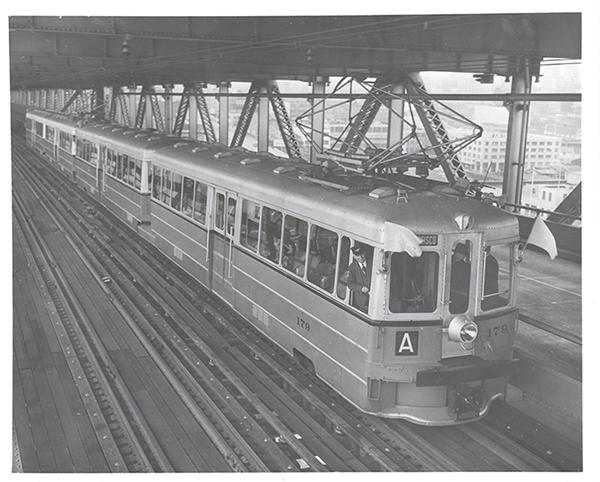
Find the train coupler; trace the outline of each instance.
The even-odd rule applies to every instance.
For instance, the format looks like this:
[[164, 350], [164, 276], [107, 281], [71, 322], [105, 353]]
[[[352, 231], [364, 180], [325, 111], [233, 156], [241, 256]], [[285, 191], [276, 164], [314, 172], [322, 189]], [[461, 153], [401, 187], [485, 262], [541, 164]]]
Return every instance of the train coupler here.
[[456, 418], [457, 422], [479, 417], [483, 402], [483, 384], [479, 384], [475, 386], [465, 384], [448, 386], [448, 409]]

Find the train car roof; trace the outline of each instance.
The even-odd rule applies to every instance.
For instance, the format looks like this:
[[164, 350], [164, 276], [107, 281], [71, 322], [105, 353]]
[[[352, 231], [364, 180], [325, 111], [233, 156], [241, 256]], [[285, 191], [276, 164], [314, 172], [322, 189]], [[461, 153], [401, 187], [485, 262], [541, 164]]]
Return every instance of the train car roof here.
[[[232, 149], [220, 144], [211, 144], [169, 136], [150, 131], [135, 130], [105, 122], [92, 122], [77, 129], [78, 133], [87, 139], [117, 148], [121, 152], [142, 159], [151, 159], [182, 174], [209, 182], [224, 189], [287, 211], [325, 226], [335, 227], [349, 233], [358, 240], [380, 245], [384, 243], [386, 222], [403, 226], [418, 234], [447, 233], [459, 232], [456, 217], [462, 214], [470, 215], [473, 220], [470, 229], [483, 232], [485, 241], [512, 240], [518, 238], [518, 222], [514, 216], [482, 202], [470, 199], [444, 188], [428, 189], [421, 187], [406, 190], [400, 200], [394, 195], [377, 199], [370, 196], [368, 191], [351, 188], [344, 190], [332, 182], [315, 180], [314, 171], [317, 166], [301, 161], [292, 161], [265, 154], [254, 153], [241, 149]], [[37, 110], [34, 114], [57, 125], [74, 126], [76, 122], [64, 116]]]
[[288, 211], [323, 225], [335, 227], [350, 233], [358, 239], [377, 244], [383, 239], [386, 222], [403, 226], [418, 234], [459, 232], [456, 216], [460, 214], [470, 215], [473, 220], [471, 230], [484, 230], [484, 238], [488, 241], [512, 240], [518, 236], [518, 223], [515, 217], [481, 201], [472, 200], [443, 188], [431, 190], [419, 189], [407, 190], [402, 200], [398, 201], [396, 195], [379, 199], [372, 198], [368, 192], [349, 189], [345, 191], [311, 181], [307, 183], [306, 178], [311, 178], [315, 166], [302, 161], [291, 161], [264, 154], [259, 154], [241, 150], [229, 149], [222, 145], [188, 142], [160, 149], [154, 153], [155, 162], [183, 174], [212, 183], [219, 187]]
[[35, 120], [42, 121], [51, 127], [61, 129], [71, 134], [75, 133], [77, 126], [77, 120], [70, 117], [68, 115], [40, 110], [33, 110], [26, 112], [26, 116]]
[[82, 126], [78, 130], [78, 134], [88, 140], [100, 143], [109, 147], [117, 149], [121, 152], [141, 159], [148, 158], [156, 149], [179, 142], [181, 139], [174, 136], [170, 136], [150, 130], [139, 130], [113, 124], [103, 121], [98, 122], [91, 122]]

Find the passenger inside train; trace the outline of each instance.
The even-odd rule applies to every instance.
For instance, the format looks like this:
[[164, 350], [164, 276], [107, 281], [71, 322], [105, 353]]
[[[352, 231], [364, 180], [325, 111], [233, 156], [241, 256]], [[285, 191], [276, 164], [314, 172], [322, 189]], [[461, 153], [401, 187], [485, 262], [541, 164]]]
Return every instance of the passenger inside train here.
[[455, 243], [452, 256], [450, 291], [450, 305], [449, 309], [452, 314], [464, 313], [468, 307], [470, 287], [471, 269], [471, 245], [470, 241]]
[[349, 275], [347, 284], [351, 292], [351, 305], [366, 313], [368, 311], [369, 297], [371, 278], [371, 273], [370, 264], [367, 263], [367, 254], [366, 249], [362, 244], [357, 244], [352, 249], [354, 259], [348, 270]]

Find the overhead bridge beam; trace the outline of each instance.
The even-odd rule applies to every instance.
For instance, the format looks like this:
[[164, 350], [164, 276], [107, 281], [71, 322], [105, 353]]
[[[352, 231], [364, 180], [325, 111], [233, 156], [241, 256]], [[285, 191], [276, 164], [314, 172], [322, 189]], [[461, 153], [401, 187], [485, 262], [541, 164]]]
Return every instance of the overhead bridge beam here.
[[[416, 94], [409, 96], [413, 99], [424, 98], [440, 101], [465, 101], [469, 102], [494, 101], [502, 102], [515, 101], [546, 102], [581, 102], [582, 97], [580, 93], [533, 93], [479, 94], [461, 93], [453, 94], [429, 93], [426, 95], [420, 96]], [[279, 96], [284, 99], [355, 99], [357, 100], [364, 99], [364, 94], [336, 94], [316, 93], [279, 93]], [[214, 97], [245, 98], [249, 94], [231, 92], [227, 93], [208, 93], [204, 92], [203, 97]], [[255, 94], [258, 97], [270, 97], [267, 92]], [[170, 93], [175, 97], [183, 95], [183, 93]], [[122, 95], [139, 95], [134, 93], [122, 93]]]
[[[253, 116], [262, 99], [268, 98], [271, 104], [287, 153], [290, 158], [300, 158], [301, 155], [298, 143], [291, 123], [276, 81], [256, 81], [251, 84], [235, 130], [233, 138], [231, 142], [231, 147], [240, 147], [242, 146]], [[261, 140], [266, 138], [266, 133], [265, 129], [268, 129], [268, 111], [264, 113], [264, 106], [260, 109], [259, 116], [259, 150], [267, 148]]]

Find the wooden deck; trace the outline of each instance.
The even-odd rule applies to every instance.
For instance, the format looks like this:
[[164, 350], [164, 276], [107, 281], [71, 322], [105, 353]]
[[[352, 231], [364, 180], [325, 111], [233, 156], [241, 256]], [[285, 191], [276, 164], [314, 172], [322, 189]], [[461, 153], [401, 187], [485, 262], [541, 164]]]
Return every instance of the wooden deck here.
[[[35, 277], [28, 263], [23, 246], [13, 229], [13, 421], [16, 437], [14, 452], [21, 462], [13, 466], [26, 472], [110, 472], [109, 467], [73, 379], [52, 324], [54, 306], [40, 280]], [[91, 322], [152, 431], [176, 471], [200, 472], [209, 471], [230, 471], [228, 465], [176, 394], [167, 380], [68, 243], [64, 233], [48, 216], [38, 200], [15, 177], [13, 185], [24, 198], [27, 207], [81, 306]]]

